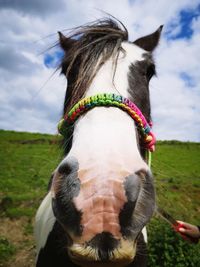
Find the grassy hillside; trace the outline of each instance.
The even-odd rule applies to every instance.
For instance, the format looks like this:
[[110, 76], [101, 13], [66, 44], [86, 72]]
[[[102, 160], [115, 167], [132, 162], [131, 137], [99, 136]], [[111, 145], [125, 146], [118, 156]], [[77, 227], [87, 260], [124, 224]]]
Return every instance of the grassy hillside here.
[[[34, 215], [46, 191], [50, 175], [62, 158], [62, 151], [58, 146], [59, 137], [45, 134], [20, 133], [9, 131], [0, 131], [0, 225], [0, 266], [30, 267], [34, 266], [33, 262], [34, 258], [34, 241], [32, 237]], [[172, 141], [170, 142], [158, 142], [155, 154], [153, 154], [152, 167], [155, 178], [155, 183], [157, 191], [157, 202], [176, 218], [193, 223], [199, 223], [200, 200], [199, 196], [200, 190], [200, 143], [184, 143]]]
[[153, 155], [152, 165], [152, 169], [154, 174], [157, 191], [157, 202], [174, 216], [183, 220], [190, 221], [194, 223], [199, 223], [200, 201], [199, 192], [200, 194], [200, 143], [188, 143], [173, 141], [163, 142], [158, 142], [156, 149], [156, 151]]

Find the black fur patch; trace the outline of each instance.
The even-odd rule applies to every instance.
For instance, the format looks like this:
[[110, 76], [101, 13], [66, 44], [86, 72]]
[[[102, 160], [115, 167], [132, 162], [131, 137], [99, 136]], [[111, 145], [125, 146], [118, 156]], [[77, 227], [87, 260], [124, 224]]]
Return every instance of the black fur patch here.
[[[151, 120], [150, 98], [149, 86], [149, 82], [152, 76], [156, 73], [155, 68], [155, 66], [151, 53], [144, 53], [143, 56], [144, 60], [131, 64], [129, 68], [128, 79], [129, 86], [128, 91], [130, 95], [130, 99], [137, 105], [142, 112], [148, 122], [152, 121]], [[146, 150], [143, 145], [143, 138], [141, 138], [141, 135], [139, 130], [138, 132], [139, 142], [139, 146], [141, 154], [144, 159], [145, 155], [145, 150]]]
[[57, 219], [66, 229], [70, 231], [76, 235], [81, 235], [82, 231], [81, 220], [81, 211], [77, 210], [73, 202], [74, 197], [78, 196], [80, 189], [80, 181], [78, 177], [78, 164], [77, 160], [73, 158], [74, 159], [68, 159], [67, 162], [62, 163], [58, 169], [61, 176], [59, 181], [58, 190], [55, 197], [52, 201], [52, 206], [54, 214]]
[[40, 250], [37, 261], [36, 266], [37, 267], [78, 267], [78, 266], [71, 262], [71, 261], [68, 255], [66, 246], [69, 242], [64, 231], [60, 225], [56, 221], [53, 228], [48, 237], [45, 247]]
[[108, 232], [103, 232], [99, 234], [98, 234], [88, 242], [88, 245], [94, 248], [98, 251], [99, 260], [104, 261], [110, 260], [109, 259], [109, 253], [110, 255], [119, 244], [119, 242], [118, 240], [114, 238], [112, 234]]
[[137, 248], [136, 255], [132, 263], [127, 266], [128, 267], [147, 267], [147, 261], [148, 255], [147, 250], [147, 246], [144, 240], [143, 235], [144, 234], [140, 233], [137, 240]]
[[140, 109], [147, 120], [148, 121], [152, 120], [151, 119], [150, 101], [149, 92], [149, 82], [151, 78], [155, 73], [155, 67], [151, 54], [143, 54], [144, 60], [140, 61], [138, 61], [134, 64], [131, 64], [129, 68], [129, 72], [128, 77], [129, 87], [128, 92], [130, 93], [131, 99]]
[[127, 237], [133, 235], [131, 234], [132, 228], [132, 218], [134, 210], [136, 204], [140, 189], [140, 181], [137, 174], [133, 174], [125, 178], [124, 187], [125, 191], [128, 202], [125, 203], [124, 206], [119, 215], [119, 220], [121, 228], [121, 231], [122, 235]]

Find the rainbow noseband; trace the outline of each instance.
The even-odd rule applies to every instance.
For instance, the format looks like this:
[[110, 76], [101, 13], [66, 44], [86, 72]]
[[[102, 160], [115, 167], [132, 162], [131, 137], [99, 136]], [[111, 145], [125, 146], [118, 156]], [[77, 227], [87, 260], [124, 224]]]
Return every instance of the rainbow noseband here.
[[115, 107], [119, 108], [128, 113], [135, 122], [141, 133], [143, 137], [144, 143], [145, 148], [151, 152], [155, 150], [155, 144], [156, 140], [154, 135], [150, 127], [151, 123], [148, 124], [144, 116], [138, 107], [132, 102], [128, 99], [124, 97], [119, 95], [103, 93], [104, 94], [99, 94], [89, 97], [84, 98], [74, 105], [71, 109], [58, 124], [58, 130], [60, 134], [66, 136], [68, 131], [68, 127], [72, 125], [77, 119], [81, 115], [86, 112], [95, 107], [101, 106], [108, 107]]

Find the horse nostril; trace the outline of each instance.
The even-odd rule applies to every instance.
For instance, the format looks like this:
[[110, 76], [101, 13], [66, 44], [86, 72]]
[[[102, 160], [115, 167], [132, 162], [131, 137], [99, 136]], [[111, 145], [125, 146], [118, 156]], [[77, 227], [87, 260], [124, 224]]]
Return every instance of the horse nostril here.
[[73, 201], [74, 198], [77, 197], [80, 191], [80, 181], [78, 177], [78, 161], [74, 158], [70, 157], [62, 161], [58, 167], [57, 172], [54, 177], [54, 186], [55, 198], [52, 199], [52, 206], [54, 214], [57, 220], [70, 232], [76, 235], [81, 235], [82, 230], [81, 223], [81, 213], [76, 207]]
[[148, 171], [145, 170], [145, 169], [141, 169], [137, 171], [136, 174], [140, 178], [141, 182], [145, 182], [147, 180], [151, 179], [152, 181], [152, 174]]
[[141, 185], [141, 181], [138, 174], [134, 174], [127, 176], [124, 183], [124, 187], [128, 201], [135, 202], [136, 202], [139, 194]]
[[151, 173], [147, 171], [142, 169], [133, 174], [126, 177], [124, 184], [124, 189], [126, 194], [127, 200], [120, 212], [119, 217], [122, 235], [129, 237], [136, 237], [143, 227], [148, 221], [152, 215], [154, 207], [155, 200], [155, 196], [153, 184], [153, 179]]
[[76, 159], [72, 157], [69, 158], [64, 160], [63, 160], [58, 167], [58, 171], [60, 173], [58, 174], [67, 175], [78, 170], [78, 163]]
[[65, 161], [61, 163], [58, 168], [58, 172], [61, 174], [65, 174], [65, 175], [70, 173], [71, 171], [71, 170], [70, 166], [68, 162]]

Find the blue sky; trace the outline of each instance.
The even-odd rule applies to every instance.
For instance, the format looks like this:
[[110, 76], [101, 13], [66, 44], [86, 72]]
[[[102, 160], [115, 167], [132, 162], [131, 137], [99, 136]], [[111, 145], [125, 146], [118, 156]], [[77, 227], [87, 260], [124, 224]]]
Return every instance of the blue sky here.
[[192, 86], [193, 88], [196, 84], [193, 78], [188, 74], [184, 72], [181, 72], [180, 75], [180, 77], [185, 83], [189, 90]]
[[140, 1], [116, 0], [105, 1], [95, 0], [59, 0], [29, 1], [21, 0], [18, 4], [13, 0], [0, 2], [0, 19], [1, 27], [0, 50], [0, 73], [1, 77], [0, 86], [1, 93], [0, 104], [0, 128], [22, 131], [57, 133], [56, 126], [62, 112], [62, 108], [66, 87], [66, 81], [58, 72], [54, 73], [55, 69], [58, 65], [63, 54], [58, 47], [47, 49], [58, 41], [57, 30], [66, 33], [65, 29], [75, 27], [105, 16], [98, 10], [103, 10], [115, 16], [125, 24], [130, 34], [130, 41], [156, 30], [160, 25], [165, 24], [159, 47], [155, 53], [158, 77], [151, 80], [150, 87], [154, 127], [158, 139], [172, 139], [196, 141], [200, 141], [200, 120], [198, 115], [200, 111], [200, 83], [199, 66], [200, 58], [199, 54], [200, 42], [200, 5], [198, 0], [183, 0], [170, 2], [163, 0], [144, 0]]
[[182, 10], [180, 13], [180, 18], [181, 30], [175, 37], [175, 39], [180, 38], [191, 38], [193, 33], [192, 26], [191, 28], [193, 19], [197, 18], [200, 14], [195, 12], [195, 10], [191, 10], [187, 11], [188, 10]]
[[44, 58], [44, 65], [48, 68], [52, 68], [56, 69], [55, 68], [59, 67], [60, 62], [64, 54], [62, 50], [58, 47], [55, 52], [49, 53], [45, 53]]
[[173, 39], [171, 40], [180, 39], [185, 39], [185, 38], [189, 39], [192, 37], [193, 33], [192, 24], [194, 20], [198, 20], [198, 19], [200, 15], [200, 4], [190, 9], [184, 9], [179, 12], [179, 18], [177, 22], [177, 18], [172, 19], [171, 23], [172, 27], [176, 26], [178, 22], [178, 26], [180, 27], [180, 30], [173, 36], [170, 35], [170, 30], [167, 34], [168, 39]]

